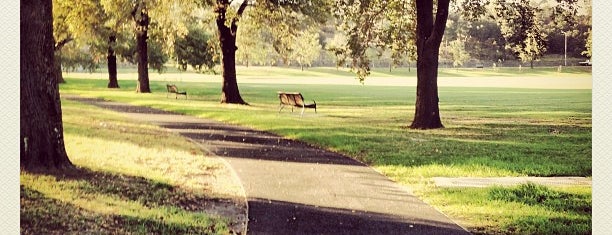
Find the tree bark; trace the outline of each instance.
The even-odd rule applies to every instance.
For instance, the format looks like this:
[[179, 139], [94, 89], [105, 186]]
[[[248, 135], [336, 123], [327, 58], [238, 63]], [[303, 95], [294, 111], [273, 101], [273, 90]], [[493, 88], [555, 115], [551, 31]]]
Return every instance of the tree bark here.
[[62, 56], [61, 55], [61, 49], [60, 49], [55, 53], [57, 53], [54, 63], [54, 72], [56, 75], [58, 83], [65, 83], [65, 81], [63, 77], [61, 63]]
[[410, 127], [414, 129], [428, 129], [443, 128], [440, 118], [439, 107], [438, 87], [437, 83], [439, 50], [446, 23], [448, 16], [449, 0], [438, 0], [435, 21], [433, 15], [433, 1], [421, 0], [416, 0], [417, 14], [417, 89], [415, 111], [414, 119]]
[[54, 68], [57, 78], [58, 83], [65, 83], [65, 81], [63, 77], [61, 64], [62, 58], [61, 51], [64, 45], [72, 41], [73, 39], [72, 37], [68, 37], [64, 39], [56, 43], [55, 42], [54, 48], [55, 60], [54, 64]]
[[[217, 3], [217, 7], [215, 11], [217, 15], [216, 24], [219, 31], [219, 38], [222, 55], [222, 74], [223, 82], [222, 86], [221, 103], [241, 104], [248, 105], [241, 97], [237, 83], [235, 60], [235, 56], [237, 48], [236, 46], [237, 18], [233, 19], [229, 28], [226, 24], [226, 10], [230, 3], [226, 0], [219, 0]], [[247, 0], [245, 0], [238, 10], [239, 16], [246, 6]]]
[[40, 170], [61, 170], [73, 167], [66, 153], [64, 143], [61, 104], [57, 78], [54, 68], [55, 59], [54, 54], [54, 45], [52, 31], [52, 0], [21, 0], [20, 7], [20, 99], [20, 165], [23, 170], [33, 171]]
[[112, 36], [109, 36], [109, 42], [107, 54], [107, 62], [109, 77], [109, 82], [107, 88], [120, 88], [118, 83], [117, 76], [117, 69], [116, 54], [114, 50], [114, 45], [116, 41], [116, 37], [114, 35], [110, 35]]
[[139, 2], [133, 10], [132, 15], [135, 21], [136, 25], [136, 39], [137, 45], [138, 67], [138, 81], [136, 89], [136, 92], [143, 93], [149, 93], [151, 92], [149, 84], [148, 67], [148, 49], [147, 45], [148, 33], [148, 28], [150, 20], [147, 9], [144, 2]]

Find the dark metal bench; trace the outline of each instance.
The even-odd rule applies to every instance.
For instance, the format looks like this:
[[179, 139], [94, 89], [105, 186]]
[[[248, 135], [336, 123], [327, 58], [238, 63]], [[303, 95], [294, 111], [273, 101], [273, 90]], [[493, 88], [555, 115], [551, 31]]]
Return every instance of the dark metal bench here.
[[293, 111], [293, 107], [298, 107], [302, 108], [301, 115], [303, 115], [305, 108], [313, 108], [315, 109], [315, 113], [317, 112], [316, 107], [316, 101], [315, 103], [314, 99], [312, 104], [306, 104], [303, 97], [301, 93], [295, 92], [284, 92], [278, 91], [278, 96], [280, 101], [280, 105], [279, 112], [280, 113], [286, 104], [292, 107], [292, 113]]
[[178, 95], [184, 95], [186, 100], [187, 98], [187, 92], [185, 91], [179, 91], [176, 85], [172, 84], [167, 84], [167, 97], [168, 99], [168, 94], [173, 93], [175, 94], [175, 99], [177, 99]]

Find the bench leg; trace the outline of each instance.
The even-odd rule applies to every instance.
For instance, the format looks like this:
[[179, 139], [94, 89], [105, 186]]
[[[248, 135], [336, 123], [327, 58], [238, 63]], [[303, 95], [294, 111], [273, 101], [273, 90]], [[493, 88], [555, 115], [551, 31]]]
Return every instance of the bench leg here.
[[305, 106], [302, 106], [301, 116], [303, 116], [305, 110]]
[[281, 103], [279, 106], [279, 111], [278, 112], [280, 113], [284, 107], [285, 106]]

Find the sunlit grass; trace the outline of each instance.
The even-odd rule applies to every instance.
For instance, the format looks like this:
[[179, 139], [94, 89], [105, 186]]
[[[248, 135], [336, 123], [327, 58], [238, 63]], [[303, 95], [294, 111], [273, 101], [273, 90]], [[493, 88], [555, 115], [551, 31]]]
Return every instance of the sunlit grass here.
[[493, 234], [497, 233], [508, 234], [590, 234], [592, 229], [591, 220], [591, 210], [592, 200], [590, 187], [562, 187], [552, 188], [530, 184], [507, 188], [495, 187], [483, 189], [476, 188], [442, 189], [429, 189], [426, 194], [425, 201], [440, 208], [448, 215], [456, 221], [469, 228], [474, 234]]
[[[423, 131], [408, 129], [414, 111], [415, 87], [380, 87], [372, 86], [240, 84], [241, 93], [250, 106], [219, 104], [219, 84], [207, 83], [181, 83], [191, 96], [188, 100], [166, 99], [164, 82], [151, 82], [153, 94], [138, 94], [134, 92], [134, 82], [120, 81], [122, 89], [109, 91], [103, 81], [70, 79], [61, 88], [62, 95], [71, 93], [163, 109], [268, 131], [343, 153], [367, 163], [399, 183], [412, 187], [419, 196], [454, 218], [462, 218], [462, 224], [476, 230], [486, 228], [486, 232], [512, 233], [518, 230], [511, 227], [518, 223], [532, 223], [531, 227], [554, 227], [574, 219], [574, 215], [558, 213], [549, 209], [535, 208], [522, 216], [540, 216], [554, 212], [560, 219], [544, 223], [539, 219], [527, 220], [510, 210], [517, 202], [500, 201], [491, 203], [486, 189], [446, 190], [431, 187], [430, 178], [438, 176], [456, 177], [539, 176], [591, 176], [591, 90], [520, 89], [498, 88], [440, 88], [440, 107], [444, 129]], [[318, 113], [307, 109], [303, 117], [286, 109], [279, 114], [277, 90], [300, 91], [307, 100], [314, 99], [318, 105]], [[460, 204], [469, 198], [482, 204], [468, 203], [457, 208], [444, 201], [456, 201]], [[584, 220], [590, 221], [590, 215], [581, 215], [576, 226], [584, 226]], [[507, 218], [494, 223], [486, 222], [499, 217]], [[590, 187], [579, 194], [590, 195]], [[495, 211], [501, 205], [509, 210]], [[533, 204], [520, 207], [531, 208]], [[585, 231], [579, 227], [576, 231]]]
[[65, 142], [69, 158], [79, 169], [62, 173], [20, 173], [22, 233], [29, 234], [62, 233], [143, 234], [180, 234], [184, 233], [229, 234], [231, 219], [212, 214], [207, 204], [221, 200], [230, 205], [240, 193], [240, 184], [231, 180], [218, 180], [228, 170], [218, 159], [206, 157], [198, 147], [178, 135], [139, 121], [128, 119], [120, 114], [72, 101], [62, 100]]

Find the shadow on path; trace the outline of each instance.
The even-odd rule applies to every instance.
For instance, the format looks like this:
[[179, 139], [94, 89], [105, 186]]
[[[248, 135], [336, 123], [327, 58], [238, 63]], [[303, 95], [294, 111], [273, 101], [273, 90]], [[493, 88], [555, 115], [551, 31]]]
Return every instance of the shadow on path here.
[[[261, 215], [256, 218], [250, 216], [249, 227], [249, 234], [450, 234], [465, 233], [454, 226], [450, 224], [424, 220], [414, 219], [407, 222], [406, 218], [385, 214], [352, 210], [333, 208], [329, 208], [255, 198], [249, 200], [249, 213], [255, 215]], [[276, 226], [268, 226], [273, 223]]]

